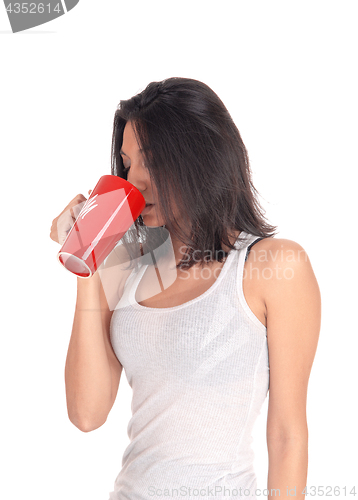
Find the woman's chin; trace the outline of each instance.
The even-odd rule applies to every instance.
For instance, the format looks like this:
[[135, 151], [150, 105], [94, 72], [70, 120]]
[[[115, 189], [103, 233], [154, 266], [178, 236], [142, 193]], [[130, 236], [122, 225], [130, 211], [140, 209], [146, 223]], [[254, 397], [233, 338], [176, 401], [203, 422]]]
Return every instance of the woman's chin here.
[[165, 225], [165, 223], [160, 216], [160, 218], [159, 218], [155, 215], [157, 214], [148, 213], [147, 215], [143, 214], [145, 215], [142, 214], [142, 218], [143, 222], [146, 227], [150, 227], [154, 228], [157, 227], [161, 227]]
[[155, 228], [164, 226], [164, 223], [160, 221], [159, 221], [155, 218], [146, 217], [142, 217], [144, 225], [147, 227], [151, 228]]

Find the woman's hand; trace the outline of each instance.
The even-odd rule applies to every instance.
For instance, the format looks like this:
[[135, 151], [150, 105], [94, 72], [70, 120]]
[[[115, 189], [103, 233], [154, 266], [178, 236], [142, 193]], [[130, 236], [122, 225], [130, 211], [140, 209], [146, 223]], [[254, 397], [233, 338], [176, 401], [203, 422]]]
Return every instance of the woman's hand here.
[[[52, 222], [50, 237], [52, 240], [62, 245], [66, 238], [68, 233], [72, 227], [84, 205], [87, 200], [81, 193], [75, 196], [65, 208]], [[93, 190], [89, 190], [88, 192], [89, 196]]]

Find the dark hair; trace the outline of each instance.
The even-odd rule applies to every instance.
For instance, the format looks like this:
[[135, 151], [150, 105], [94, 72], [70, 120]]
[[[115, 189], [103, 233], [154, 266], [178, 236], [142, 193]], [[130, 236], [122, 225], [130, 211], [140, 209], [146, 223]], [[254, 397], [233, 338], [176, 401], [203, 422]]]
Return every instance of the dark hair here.
[[[121, 100], [115, 113], [112, 143], [112, 163], [111, 174], [127, 179], [120, 153], [125, 125], [129, 121], [133, 124], [139, 144], [143, 150], [150, 177], [157, 189], [161, 211], [166, 217], [165, 225], [187, 248], [186, 259], [179, 262], [177, 268], [189, 268], [198, 261], [193, 259], [193, 253], [203, 256], [198, 262], [205, 263], [205, 253], [209, 251], [210, 255], [220, 255], [215, 260], [221, 262], [226, 254], [222, 248], [222, 243], [230, 249], [234, 248], [228, 238], [232, 231], [238, 230], [261, 237], [272, 237], [277, 227], [269, 225], [257, 197], [258, 193], [252, 183], [248, 155], [238, 130], [222, 101], [207, 85], [196, 80], [184, 78], [170, 78], [160, 82], [152, 82], [141, 92], [128, 100]], [[141, 243], [147, 251], [158, 245], [155, 228], [146, 228], [140, 215], [134, 224], [135, 233], [126, 233], [123, 243]], [[188, 223], [187, 228], [179, 227], [173, 212], [173, 200]]]

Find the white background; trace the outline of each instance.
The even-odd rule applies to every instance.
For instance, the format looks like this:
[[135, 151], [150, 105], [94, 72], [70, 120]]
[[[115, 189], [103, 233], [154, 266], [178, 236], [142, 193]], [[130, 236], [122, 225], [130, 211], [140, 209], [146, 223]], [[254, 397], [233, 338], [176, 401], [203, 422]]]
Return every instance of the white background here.
[[[0, 98], [1, 226], [2, 327], [1, 372], [1, 453], [5, 459], [0, 486], [0, 497], [45, 500], [106, 500], [121, 466], [122, 454], [129, 441], [126, 432], [130, 413], [131, 390], [123, 373], [117, 399], [105, 425], [92, 433], [81, 433], [68, 419], [65, 400], [64, 369], [75, 305], [76, 279], [55, 261], [59, 246], [49, 238], [51, 222], [77, 193], [87, 194], [101, 175], [110, 173], [110, 151], [113, 115], [119, 100], [129, 98], [152, 81], [177, 75], [202, 80], [221, 96], [237, 124], [249, 152], [255, 182], [269, 221], [279, 227], [278, 237], [297, 241], [308, 252], [322, 294], [322, 326], [318, 349], [310, 377], [307, 407], [309, 431], [309, 461], [308, 486], [341, 487], [341, 497], [354, 498], [349, 492], [357, 479], [357, 370], [354, 366], [357, 356], [356, 186], [357, 155], [357, 3], [352, 1], [221, 1], [81, 1], [72, 11], [54, 21], [22, 33], [12, 34], [4, 8], [0, 6], [1, 86]], [[258, 487], [266, 488], [267, 454], [265, 439], [267, 403], [257, 421], [254, 438]]]

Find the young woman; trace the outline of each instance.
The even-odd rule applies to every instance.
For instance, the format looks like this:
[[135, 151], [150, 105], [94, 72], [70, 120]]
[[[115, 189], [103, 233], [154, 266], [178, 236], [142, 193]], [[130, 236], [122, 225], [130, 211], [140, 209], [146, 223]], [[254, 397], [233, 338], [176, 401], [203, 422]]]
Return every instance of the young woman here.
[[[317, 345], [320, 326], [320, 291], [307, 254], [299, 244], [290, 240], [275, 238], [275, 229], [265, 219], [252, 182], [248, 156], [238, 130], [220, 99], [209, 87], [199, 81], [181, 78], [171, 78], [162, 82], [151, 83], [143, 92], [120, 104], [115, 114], [112, 147], [112, 174], [126, 179], [140, 190], [148, 205], [102, 267], [91, 279], [77, 279], [77, 301], [65, 372], [68, 418], [82, 431], [89, 432], [104, 424], [115, 401], [123, 366], [133, 392], [132, 415], [128, 428], [130, 443], [124, 453], [122, 467], [110, 496], [110, 500], [159, 498], [163, 496], [193, 498], [228, 498], [266, 496], [303, 499], [307, 476], [308, 438], [306, 403], [308, 381]], [[267, 491], [258, 491], [251, 447], [251, 431], [269, 390], [267, 440], [269, 463]], [[60, 216], [68, 212], [68, 230], [86, 197], [78, 194], [52, 223], [51, 238], [60, 242], [57, 225]], [[165, 253], [155, 252], [163, 241], [163, 231], [167, 234], [174, 266], [168, 266]], [[166, 280], [164, 269], [175, 271], [175, 279]], [[125, 261], [140, 263], [135, 266], [122, 266]], [[141, 260], [147, 256], [156, 254], [156, 259]]]

